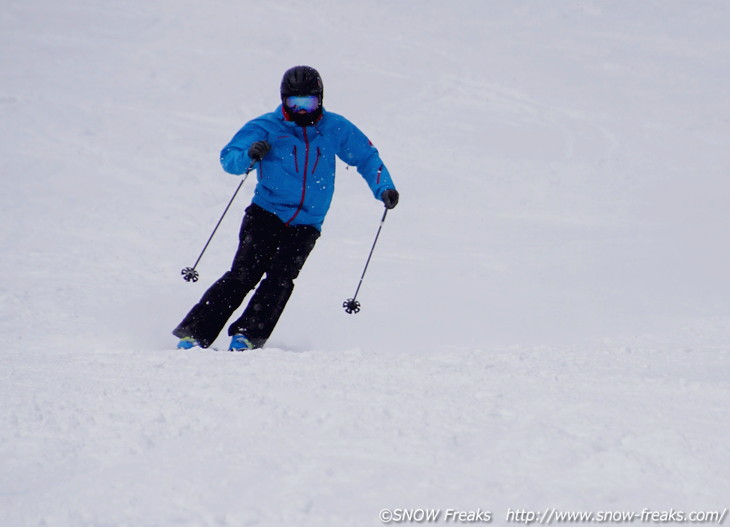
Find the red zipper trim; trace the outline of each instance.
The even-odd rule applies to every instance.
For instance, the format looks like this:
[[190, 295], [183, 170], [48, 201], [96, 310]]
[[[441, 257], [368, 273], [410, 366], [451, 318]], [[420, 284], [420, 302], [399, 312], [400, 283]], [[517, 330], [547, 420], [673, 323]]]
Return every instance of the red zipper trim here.
[[305, 146], [305, 157], [303, 177], [302, 188], [302, 192], [300, 202], [296, 211], [294, 214], [285, 224], [289, 226], [303, 208], [306, 193], [307, 173], [310, 147], [307, 134], [306, 127], [302, 127], [303, 132], [304, 136]]
[[316, 157], [314, 165], [312, 170], [312, 174], [313, 176], [315, 172], [321, 155], [320, 147], [317, 147], [316, 153]]

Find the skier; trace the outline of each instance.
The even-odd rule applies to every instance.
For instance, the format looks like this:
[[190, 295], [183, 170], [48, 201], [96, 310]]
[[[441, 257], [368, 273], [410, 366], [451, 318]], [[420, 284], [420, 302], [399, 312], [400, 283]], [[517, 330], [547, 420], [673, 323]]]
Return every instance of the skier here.
[[228, 333], [232, 338], [229, 351], [238, 351], [262, 347], [273, 331], [293, 290], [294, 282], [320, 234], [320, 229], [332, 199], [335, 179], [335, 156], [357, 168], [375, 196], [390, 210], [398, 204], [399, 194], [375, 147], [359, 129], [343, 116], [326, 111], [323, 106], [323, 84], [319, 73], [310, 66], [295, 66], [284, 73], [280, 86], [281, 103], [274, 112], [265, 114], [246, 123], [222, 150], [220, 160], [225, 171], [239, 176], [257, 162], [257, 184], [251, 203], [246, 209], [239, 235], [239, 244], [230, 269], [208, 289], [172, 333], [180, 339], [177, 348], [209, 347], [215, 340], [232, 314], [242, 303], [247, 294], [259, 284], [241, 316], [229, 326]]

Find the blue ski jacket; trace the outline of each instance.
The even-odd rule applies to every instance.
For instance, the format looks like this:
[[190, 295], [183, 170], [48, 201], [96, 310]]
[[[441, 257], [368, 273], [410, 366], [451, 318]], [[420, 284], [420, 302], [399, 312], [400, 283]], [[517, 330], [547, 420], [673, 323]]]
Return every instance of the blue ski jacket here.
[[385, 189], [395, 189], [393, 182], [375, 147], [357, 127], [343, 116], [323, 110], [321, 119], [311, 126], [302, 127], [286, 119], [281, 104], [277, 109], [252, 120], [243, 126], [222, 150], [220, 159], [224, 170], [232, 174], [242, 175], [252, 162], [248, 155], [248, 149], [255, 141], [267, 141], [272, 148], [257, 166], [257, 183], [252, 202], [276, 215], [288, 225], [310, 225], [320, 229], [332, 200], [335, 181], [335, 155], [350, 166], [355, 166], [369, 186], [375, 198], [379, 199]]

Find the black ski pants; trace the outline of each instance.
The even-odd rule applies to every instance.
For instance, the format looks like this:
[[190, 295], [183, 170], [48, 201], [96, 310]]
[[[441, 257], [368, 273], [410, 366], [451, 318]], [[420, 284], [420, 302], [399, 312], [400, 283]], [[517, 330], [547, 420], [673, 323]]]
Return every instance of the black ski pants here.
[[210, 287], [173, 332], [179, 338], [194, 337], [202, 347], [207, 348], [213, 343], [234, 311], [239, 308], [247, 294], [259, 284], [241, 317], [230, 325], [228, 331], [229, 335], [242, 333], [257, 347], [262, 347], [273, 331], [294, 288], [294, 282], [320, 235], [318, 228], [302, 225], [288, 226], [275, 215], [252, 203], [246, 210], [239, 235], [239, 245], [230, 269]]

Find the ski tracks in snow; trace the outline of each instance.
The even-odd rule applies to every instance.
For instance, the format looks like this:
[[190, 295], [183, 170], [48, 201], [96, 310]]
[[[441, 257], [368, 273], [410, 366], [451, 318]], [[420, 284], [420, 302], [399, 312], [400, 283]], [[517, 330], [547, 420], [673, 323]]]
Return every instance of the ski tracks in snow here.
[[[360, 518], [364, 526], [383, 506], [503, 506], [521, 500], [535, 507], [558, 504], [589, 507], [596, 502], [646, 506], [642, 498], [674, 503], [718, 500], [728, 488], [718, 462], [729, 455], [720, 438], [729, 411], [712, 403], [729, 395], [721, 374], [712, 370], [708, 353], [615, 349], [451, 349], [421, 353], [354, 349], [341, 352], [308, 351], [292, 352], [273, 348], [244, 353], [169, 351], [57, 351], [39, 360], [40, 353], [3, 350], [3, 362], [12, 366], [2, 374], [2, 501], [13, 525], [165, 525], [268, 525], [283, 521], [306, 525]], [[695, 368], [681, 367], [689, 360]]]

